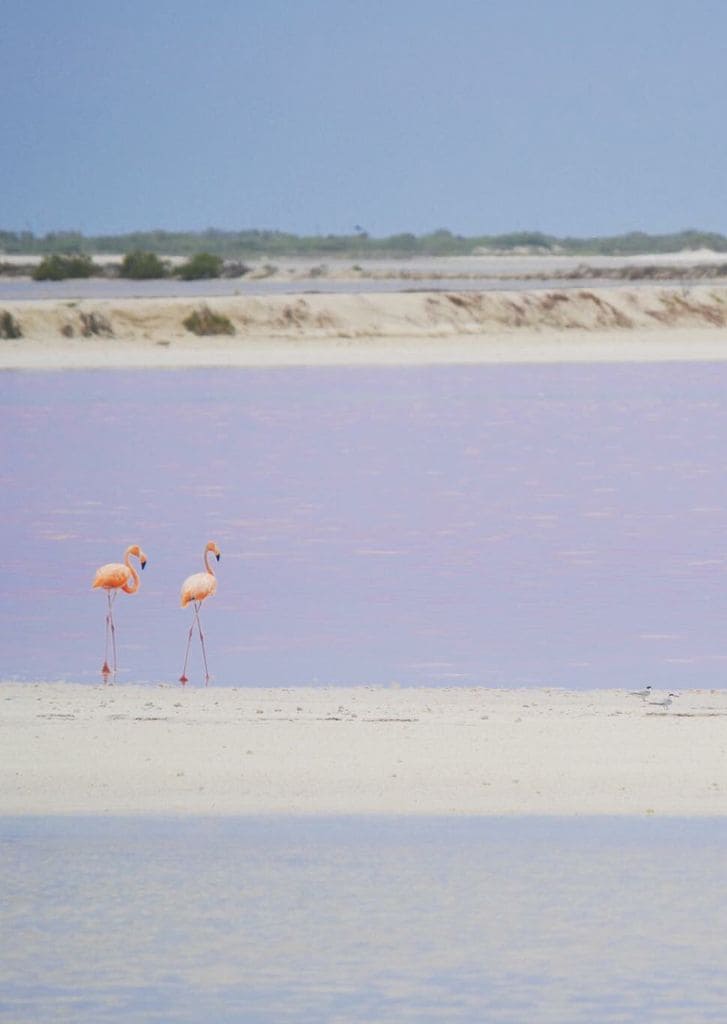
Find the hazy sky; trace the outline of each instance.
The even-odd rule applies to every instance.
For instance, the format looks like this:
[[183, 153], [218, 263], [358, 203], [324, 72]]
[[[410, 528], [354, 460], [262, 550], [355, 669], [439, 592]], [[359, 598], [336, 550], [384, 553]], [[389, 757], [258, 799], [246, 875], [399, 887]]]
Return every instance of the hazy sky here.
[[154, 228], [270, 228], [298, 232], [347, 233], [360, 224], [373, 235], [447, 228], [466, 234], [532, 229], [562, 234], [616, 233], [634, 229], [662, 232], [693, 227], [727, 232], [727, 134], [725, 130], [727, 2], [711, 0], [355, 0], [0, 0], [0, 229], [78, 229], [88, 234]]

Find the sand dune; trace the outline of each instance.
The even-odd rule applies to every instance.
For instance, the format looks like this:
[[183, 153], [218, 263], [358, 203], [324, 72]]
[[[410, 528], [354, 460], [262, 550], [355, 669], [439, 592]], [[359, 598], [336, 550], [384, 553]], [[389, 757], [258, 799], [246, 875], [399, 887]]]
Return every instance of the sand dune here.
[[345, 689], [183, 689], [179, 686], [109, 686], [1, 683], [0, 688], [0, 814], [262, 814], [534, 814], [725, 815], [727, 692], [685, 691], [667, 711], [620, 690], [575, 693], [560, 690], [416, 689], [349, 688]]
[[[0, 311], [9, 313], [22, 330], [22, 338], [0, 340], [0, 368], [55, 368], [93, 366], [282, 365], [340, 363], [395, 363], [647, 359], [719, 359], [727, 357], [727, 288], [714, 285], [685, 288], [623, 288], [466, 292], [418, 292], [379, 294], [314, 294], [224, 297], [206, 300], [148, 299], [6, 302]], [[229, 319], [235, 334], [199, 338], [184, 328], [184, 318], [204, 304]]]

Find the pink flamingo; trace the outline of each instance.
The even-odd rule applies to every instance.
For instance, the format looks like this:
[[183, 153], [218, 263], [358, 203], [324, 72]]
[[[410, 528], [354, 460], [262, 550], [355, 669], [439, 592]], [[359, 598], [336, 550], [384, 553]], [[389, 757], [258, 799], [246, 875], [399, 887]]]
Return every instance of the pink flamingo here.
[[194, 619], [190, 627], [182, 674], [179, 681], [184, 685], [188, 680], [186, 673], [191, 641], [194, 628], [196, 622], [202, 649], [205, 672], [205, 686], [209, 681], [209, 674], [203, 635], [199, 617], [199, 613], [202, 601], [216, 592], [217, 586], [217, 581], [213, 570], [208, 563], [208, 554], [213, 552], [218, 562], [220, 558], [220, 551], [215, 541], [208, 541], [204, 553], [204, 561], [205, 571], [190, 576], [184, 581], [181, 591], [181, 607], [186, 607], [190, 602], [194, 603]]
[[112, 611], [113, 603], [120, 589], [129, 594], [134, 594], [139, 588], [140, 579], [139, 575], [128, 559], [132, 556], [139, 559], [142, 571], [148, 558], [137, 544], [127, 548], [124, 557], [124, 563], [111, 563], [103, 565], [97, 571], [91, 588], [106, 589], [108, 602], [108, 611], [106, 617], [105, 656], [101, 674], [107, 680], [112, 671], [109, 667], [108, 660], [109, 632], [111, 636], [113, 656], [113, 674], [117, 673], [117, 657], [115, 635], [115, 627]]

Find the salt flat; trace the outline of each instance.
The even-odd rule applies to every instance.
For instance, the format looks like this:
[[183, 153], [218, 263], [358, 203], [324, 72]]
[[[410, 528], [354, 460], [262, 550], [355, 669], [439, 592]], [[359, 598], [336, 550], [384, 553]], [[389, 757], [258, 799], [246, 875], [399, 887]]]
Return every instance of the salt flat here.
[[541, 690], [338, 688], [246, 689], [7, 682], [0, 684], [0, 815], [101, 814], [271, 814], [640, 815], [721, 816], [726, 815], [727, 691], [683, 691], [667, 711], [619, 689], [581, 692]]

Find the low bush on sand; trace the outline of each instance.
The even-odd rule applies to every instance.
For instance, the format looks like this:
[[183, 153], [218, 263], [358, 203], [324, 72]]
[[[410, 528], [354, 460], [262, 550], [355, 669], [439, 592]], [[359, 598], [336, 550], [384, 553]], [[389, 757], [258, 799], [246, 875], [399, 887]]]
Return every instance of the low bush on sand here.
[[214, 312], [205, 305], [190, 314], [183, 322], [186, 329], [197, 335], [231, 335], [235, 333], [233, 324], [226, 316]]
[[196, 254], [176, 269], [175, 273], [183, 280], [193, 280], [219, 278], [223, 270], [223, 261], [221, 257], [208, 253], [201, 252]]
[[10, 312], [6, 311], [0, 311], [0, 339], [16, 339], [22, 337], [22, 331], [20, 325]]
[[239, 278], [244, 276], [250, 272], [251, 268], [243, 262], [238, 260], [228, 260], [223, 262], [222, 277], [227, 278]]
[[113, 336], [113, 331], [112, 326], [109, 320], [104, 315], [94, 312], [79, 312], [80, 330], [83, 337], [100, 336]]
[[159, 279], [167, 276], [167, 269], [164, 263], [155, 253], [141, 250], [136, 250], [126, 254], [122, 262], [119, 273], [122, 278], [137, 280], [152, 279]]
[[33, 279], [39, 281], [49, 280], [58, 281], [73, 278], [87, 278], [100, 272], [89, 256], [82, 254], [75, 254], [65, 255], [57, 253], [44, 257], [33, 273]]

